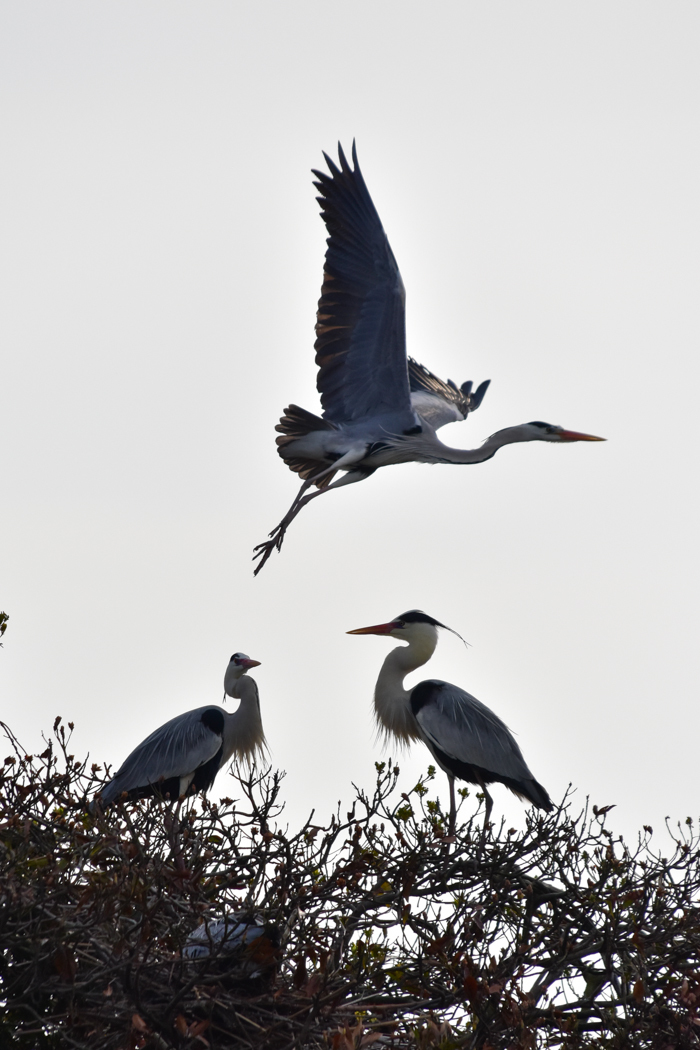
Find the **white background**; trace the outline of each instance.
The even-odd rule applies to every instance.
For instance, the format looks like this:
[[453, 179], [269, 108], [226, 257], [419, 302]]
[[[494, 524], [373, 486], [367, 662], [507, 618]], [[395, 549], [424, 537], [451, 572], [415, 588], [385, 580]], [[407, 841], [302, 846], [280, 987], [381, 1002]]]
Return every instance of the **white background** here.
[[[698, 463], [699, 13], [696, 3], [596, 2], [231, 2], [21, 2], [0, 5], [2, 293], [0, 606], [12, 616], [0, 660], [2, 715], [31, 750], [58, 713], [75, 722], [74, 751], [117, 764], [154, 726], [191, 707], [220, 700], [225, 663], [236, 649], [263, 661], [256, 673], [273, 763], [288, 771], [284, 792], [293, 822], [315, 805], [322, 816], [373, 778], [372, 688], [388, 642], [343, 633], [419, 606], [465, 635], [471, 649], [447, 634], [423, 676], [454, 680], [494, 708], [512, 727], [536, 776], [558, 800], [569, 782], [598, 804], [617, 803], [612, 825], [625, 832], [698, 812]], [[250, 552], [287, 509], [298, 482], [275, 455], [274, 424], [290, 400], [317, 412], [312, 332], [325, 243], [309, 169], [352, 137], [407, 286], [409, 351], [442, 377], [493, 381], [483, 406], [470, 421], [441, 431], [445, 441], [471, 448], [503, 426], [539, 419], [608, 437], [607, 444], [514, 446], [479, 467], [397, 466], [315, 502], [293, 523], [282, 553], [254, 580]], [[401, 763], [411, 784], [430, 758], [418, 744]], [[496, 812], [522, 821], [522, 805], [496, 786]]]

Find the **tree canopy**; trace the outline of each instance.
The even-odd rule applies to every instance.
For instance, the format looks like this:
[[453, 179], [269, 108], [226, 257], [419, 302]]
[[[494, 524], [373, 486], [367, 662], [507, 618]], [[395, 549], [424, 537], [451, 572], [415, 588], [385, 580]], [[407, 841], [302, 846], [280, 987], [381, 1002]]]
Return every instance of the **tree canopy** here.
[[[408, 793], [400, 793], [395, 765], [379, 762], [373, 794], [357, 791], [351, 803], [292, 832], [283, 823], [280, 774], [273, 771], [231, 781], [231, 797], [216, 803], [198, 796], [174, 804], [146, 800], [91, 814], [86, 807], [106, 774], [70, 753], [70, 733], [58, 718], [42, 755], [27, 755], [6, 726], [10, 747], [0, 778], [0, 1047], [163, 1048], [187, 1047], [352, 1050], [371, 1045], [401, 1048], [452, 1047], [697, 1047], [700, 1042], [700, 840], [692, 819], [662, 835], [662, 847], [647, 827], [632, 847], [609, 829], [606, 809], [580, 808], [569, 794], [551, 815], [530, 812], [524, 834], [501, 824], [490, 827], [480, 852], [482, 809], [468, 802], [454, 842], [447, 839], [447, 819], [432, 793], [433, 769]], [[216, 921], [221, 919], [256, 936], [218, 940]], [[196, 929], [201, 950], [191, 951]]]

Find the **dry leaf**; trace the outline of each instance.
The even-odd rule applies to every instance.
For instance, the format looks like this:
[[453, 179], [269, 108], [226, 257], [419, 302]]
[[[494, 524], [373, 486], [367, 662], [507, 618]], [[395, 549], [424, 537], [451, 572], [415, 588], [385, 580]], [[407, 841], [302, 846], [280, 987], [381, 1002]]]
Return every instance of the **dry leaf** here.
[[145, 1021], [136, 1012], [132, 1016], [132, 1027], [138, 1031], [146, 1034], [149, 1030], [147, 1025]]
[[193, 1038], [201, 1037], [201, 1035], [210, 1025], [210, 1021], [207, 1019], [194, 1022], [189, 1026], [188, 1035]]
[[305, 995], [311, 998], [319, 992], [323, 984], [323, 975], [319, 973], [315, 973], [310, 976], [303, 989]]
[[62, 947], [56, 950], [53, 955], [53, 960], [54, 966], [60, 977], [65, 981], [73, 981], [77, 970], [77, 964], [72, 952]]

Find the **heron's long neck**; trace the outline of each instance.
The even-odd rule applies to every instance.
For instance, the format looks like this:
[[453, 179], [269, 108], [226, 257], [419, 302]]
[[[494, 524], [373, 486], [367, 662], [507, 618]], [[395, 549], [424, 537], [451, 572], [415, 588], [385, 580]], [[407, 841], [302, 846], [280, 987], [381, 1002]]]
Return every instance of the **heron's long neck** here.
[[457, 464], [467, 464], [484, 462], [494, 456], [498, 449], [506, 445], [531, 439], [523, 436], [522, 428], [516, 426], [503, 429], [489, 436], [479, 448], [470, 450], [453, 448], [442, 443], [437, 436], [434, 437], [435, 455], [430, 457], [430, 462], [443, 462]]
[[405, 744], [420, 737], [415, 719], [410, 706], [410, 692], [403, 687], [404, 678], [411, 672], [426, 663], [434, 652], [437, 642], [437, 637], [416, 639], [406, 646], [400, 646], [390, 652], [384, 662], [377, 680], [374, 697], [375, 714], [380, 727], [387, 735], [392, 734]]
[[254, 679], [245, 674], [238, 679], [229, 695], [240, 700], [239, 708], [234, 712], [226, 715], [224, 730], [223, 763], [227, 763], [234, 753], [245, 763], [250, 764], [258, 753], [262, 753], [265, 749], [266, 742], [261, 718], [258, 689]]

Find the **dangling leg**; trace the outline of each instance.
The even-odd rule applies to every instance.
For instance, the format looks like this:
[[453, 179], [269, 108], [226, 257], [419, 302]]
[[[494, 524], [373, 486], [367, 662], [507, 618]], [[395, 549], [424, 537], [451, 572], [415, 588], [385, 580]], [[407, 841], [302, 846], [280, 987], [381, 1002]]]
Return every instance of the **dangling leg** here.
[[254, 575], [258, 574], [275, 548], [280, 551], [286, 531], [292, 521], [301, 510], [305, 506], [313, 499], [333, 489], [361, 481], [375, 471], [371, 470], [350, 471], [337, 481], [306, 495], [302, 493], [324, 475], [338, 468], [338, 463], [305, 481], [286, 515], [274, 530], [269, 534], [270, 538], [254, 548], [254, 560], [259, 557], [260, 561], [254, 571]]
[[275, 546], [280, 549], [283, 537], [287, 527], [302, 507], [315, 496], [319, 495], [329, 487], [321, 488], [316, 492], [304, 498], [305, 492], [324, 476], [336, 469], [334, 465], [314, 475], [303, 482], [288, 512], [276, 528], [269, 533], [271, 539], [255, 547], [253, 552], [260, 551], [253, 558], [261, 557], [261, 561], [254, 571], [254, 576], [258, 573], [267, 560]]
[[450, 796], [450, 804], [449, 825], [448, 834], [450, 838], [454, 838], [456, 827], [456, 805], [455, 794], [454, 777], [448, 775]]
[[294, 508], [308, 490], [314, 483], [312, 479], [306, 479], [302, 484], [299, 491], [292, 504], [290, 510]]
[[[321, 470], [304, 481], [287, 514], [283, 520], [269, 535], [270, 537], [275, 536], [283, 522], [287, 522], [291, 513], [301, 501], [305, 493], [315, 484], [328, 474], [332, 474], [339, 469], [338, 463], [347, 461], [352, 456], [351, 462], [357, 456], [354, 452], [343, 457], [328, 467]], [[333, 485], [336, 486], [343, 483], [347, 483], [347, 479], [341, 479]], [[327, 485], [314, 495], [321, 494], [319, 493], [333, 486]], [[365, 476], [372, 472], [370, 471]]]
[[[335, 463], [334, 464], [320, 471], [307, 479], [303, 482], [299, 491], [293, 502], [287, 515], [283, 520], [284, 522], [291, 512], [295, 508], [309, 488], [319, 481], [325, 476], [332, 473], [338, 469]], [[272, 536], [277, 532], [278, 527], [268, 535]]]
[[330, 485], [303, 496], [300, 492], [283, 519], [270, 534], [270, 538], [254, 548], [254, 558], [261, 558], [254, 571], [254, 575], [258, 574], [275, 548], [279, 551], [281, 547], [287, 528], [303, 507], [315, 498], [330, 490], [335, 485]]
[[[304, 495], [317, 481], [327, 474], [335, 470], [335, 467], [330, 467], [307, 479], [302, 484], [287, 514], [283, 520], [269, 535], [271, 537], [275, 536], [283, 523], [291, 521], [297, 508], [301, 502]], [[314, 495], [320, 494], [321, 490]]]

